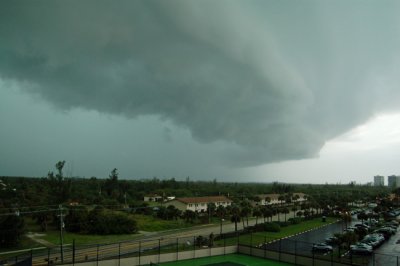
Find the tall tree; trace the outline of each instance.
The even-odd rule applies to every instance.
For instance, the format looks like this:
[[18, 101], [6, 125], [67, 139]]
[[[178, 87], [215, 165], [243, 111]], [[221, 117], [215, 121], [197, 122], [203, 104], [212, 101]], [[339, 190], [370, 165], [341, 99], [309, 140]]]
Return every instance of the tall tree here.
[[239, 206], [237, 206], [236, 204], [232, 206], [230, 212], [231, 210], [230, 216], [231, 214], [231, 221], [235, 223], [235, 232], [237, 232], [237, 223], [240, 222], [240, 210]]
[[118, 176], [118, 172], [117, 168], [114, 168], [111, 172], [108, 179], [106, 181], [104, 185], [105, 185], [105, 188], [107, 195], [116, 199], [119, 197], [119, 193]]
[[63, 169], [65, 164], [65, 161], [58, 161], [55, 166], [57, 170], [57, 174], [55, 176], [54, 173], [50, 171], [47, 178], [49, 185], [49, 189], [51, 192], [51, 196], [50, 203], [55, 203], [59, 204], [64, 202], [69, 198], [71, 190], [71, 180], [69, 179], [64, 179], [63, 173]]

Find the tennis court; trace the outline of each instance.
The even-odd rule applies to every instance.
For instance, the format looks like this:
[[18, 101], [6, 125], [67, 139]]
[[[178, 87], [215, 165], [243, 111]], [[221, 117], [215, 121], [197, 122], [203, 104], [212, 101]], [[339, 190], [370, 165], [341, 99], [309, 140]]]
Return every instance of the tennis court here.
[[215, 256], [211, 257], [207, 257], [195, 259], [186, 260], [170, 262], [158, 264], [154, 264], [152, 265], [169, 266], [285, 266], [292, 265], [286, 263], [278, 262], [250, 256], [238, 254], [228, 254], [230, 255]]

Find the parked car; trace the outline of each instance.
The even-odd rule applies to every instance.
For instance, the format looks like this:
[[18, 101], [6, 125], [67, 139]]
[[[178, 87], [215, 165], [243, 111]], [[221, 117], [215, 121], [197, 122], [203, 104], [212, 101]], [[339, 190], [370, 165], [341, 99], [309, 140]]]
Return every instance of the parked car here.
[[354, 225], [356, 228], [361, 228], [359, 227], [366, 229], [367, 230], [371, 227], [365, 224], [359, 223]]
[[382, 234], [385, 238], [387, 241], [394, 233], [395, 235], [395, 231], [391, 228], [385, 227], [381, 227], [383, 228], [380, 228], [374, 231], [374, 233], [378, 233]]
[[324, 243], [319, 243], [317, 244], [313, 244], [312, 250], [315, 252], [331, 252], [333, 250], [332, 246], [328, 245]]
[[338, 240], [338, 238], [334, 236], [330, 237], [329, 237], [325, 239], [325, 243], [329, 245], [336, 244]]
[[383, 244], [385, 240], [385, 237], [381, 234], [372, 234], [370, 235], [366, 235], [361, 242], [369, 245], [373, 247], [374, 248], [376, 248]]
[[373, 253], [373, 250], [371, 246], [361, 244], [358, 244], [350, 246], [350, 251], [352, 254], [365, 255], [369, 255]]

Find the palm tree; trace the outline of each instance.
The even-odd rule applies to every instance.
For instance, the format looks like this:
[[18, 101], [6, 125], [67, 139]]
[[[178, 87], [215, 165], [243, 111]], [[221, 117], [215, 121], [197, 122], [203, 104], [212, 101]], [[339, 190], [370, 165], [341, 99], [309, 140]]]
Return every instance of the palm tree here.
[[293, 217], [294, 219], [297, 211], [297, 204], [295, 203], [296, 204], [292, 206], [291, 210], [293, 213]]
[[223, 218], [224, 218], [226, 214], [226, 210], [224, 206], [223, 205], [219, 205], [217, 208], [216, 212], [220, 220], [220, 234], [222, 234], [222, 226]]
[[235, 205], [232, 205], [231, 210], [231, 221], [235, 223], [235, 232], [237, 232], [237, 223], [240, 222], [240, 210], [239, 205], [238, 207], [235, 203]]
[[281, 195], [279, 195], [278, 199], [280, 202], [281, 207], [283, 204], [284, 199], [285, 201], [285, 197], [282, 193]]
[[261, 201], [261, 198], [258, 196], [254, 196], [253, 201], [256, 202], [256, 205], [259, 206]]
[[278, 207], [274, 207], [273, 209], [275, 214], [276, 214], [278, 218], [278, 222], [280, 222], [280, 208]]
[[269, 215], [270, 209], [266, 206], [262, 206], [261, 210], [264, 221], [264, 223], [266, 222], [266, 218], [270, 216]]
[[285, 207], [281, 209], [281, 212], [285, 214], [284, 218], [285, 216], [285, 224], [287, 220], [286, 218], [288, 217], [286, 216], [289, 212], [289, 209], [286, 207]]
[[[252, 210], [250, 202], [246, 200], [247, 201], [242, 201], [241, 204], [241, 212], [242, 218], [246, 217], [246, 223], [248, 227], [248, 216], [251, 214]], [[244, 227], [244, 218], [243, 220], [243, 229]]]
[[256, 218], [256, 226], [258, 223], [258, 219], [262, 214], [261, 208], [259, 207], [258, 207], [254, 209], [253, 212], [253, 216], [257, 217]]
[[272, 213], [271, 220], [272, 223], [273, 216], [277, 215], [278, 213], [278, 219], [279, 221], [279, 217], [278, 208], [276, 207], [272, 207], [271, 209]]
[[208, 221], [209, 219], [209, 224], [211, 220], [211, 217], [213, 217], [215, 213], [216, 207], [215, 203], [208, 203], [207, 206], [207, 210], [209, 218]]
[[271, 203], [271, 198], [267, 196], [266, 198], [265, 196], [265, 201], [266, 205], [269, 205], [270, 201]]

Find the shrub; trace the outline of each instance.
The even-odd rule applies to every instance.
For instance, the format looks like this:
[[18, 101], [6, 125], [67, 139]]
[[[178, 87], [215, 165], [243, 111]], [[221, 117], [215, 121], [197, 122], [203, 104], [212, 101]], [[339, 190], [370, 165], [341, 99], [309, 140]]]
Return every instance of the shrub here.
[[289, 223], [295, 225], [296, 224], [300, 224], [302, 220], [302, 219], [298, 217], [296, 218], [290, 218], [288, 221]]
[[281, 226], [277, 223], [265, 223], [264, 226], [264, 231], [269, 232], [280, 232], [281, 228], [280, 228]]
[[89, 233], [106, 235], [107, 234], [124, 234], [135, 233], [137, 230], [137, 225], [135, 220], [127, 214], [120, 212], [112, 212], [105, 210], [94, 209], [96, 210], [91, 211], [89, 215], [89, 220], [90, 222], [88, 228]]

